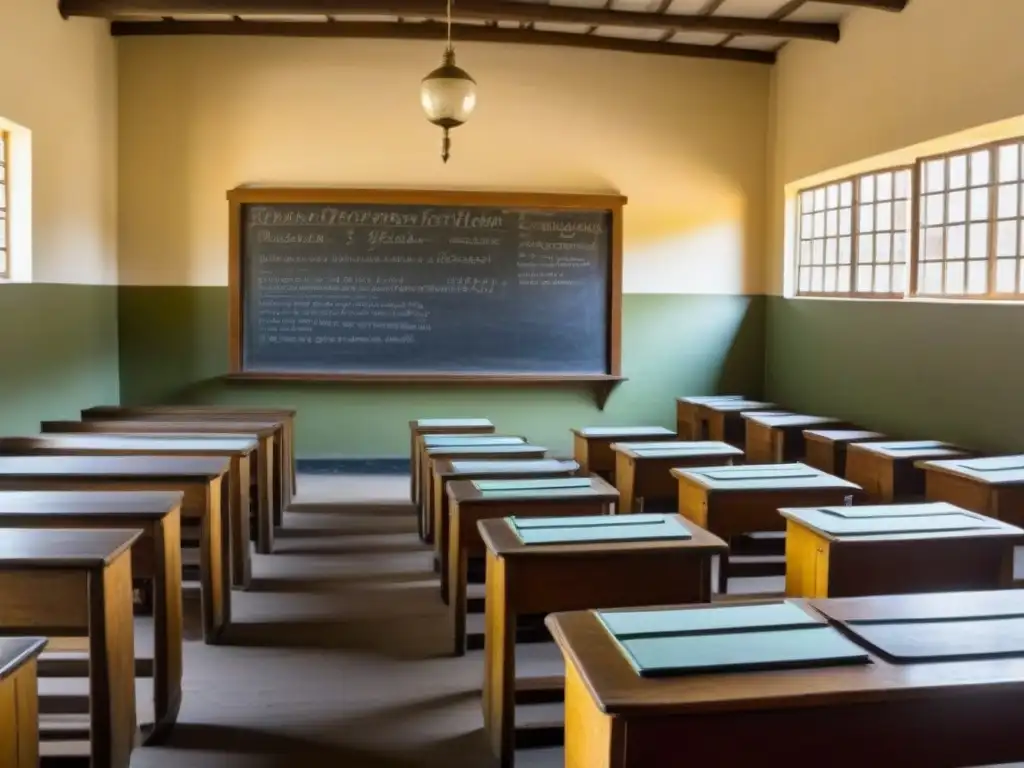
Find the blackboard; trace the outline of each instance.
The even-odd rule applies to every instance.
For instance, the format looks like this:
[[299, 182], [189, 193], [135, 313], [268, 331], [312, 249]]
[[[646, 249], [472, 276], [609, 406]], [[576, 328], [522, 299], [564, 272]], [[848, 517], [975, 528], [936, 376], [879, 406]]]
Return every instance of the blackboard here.
[[604, 196], [512, 195], [481, 193], [239, 189], [232, 193], [233, 370], [240, 373], [318, 377], [573, 376], [605, 376], [618, 374], [621, 198]]

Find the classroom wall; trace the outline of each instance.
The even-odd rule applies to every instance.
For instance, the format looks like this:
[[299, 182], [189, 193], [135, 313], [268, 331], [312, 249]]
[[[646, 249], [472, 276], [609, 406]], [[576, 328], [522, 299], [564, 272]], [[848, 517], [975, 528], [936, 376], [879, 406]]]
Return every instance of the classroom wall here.
[[[123, 39], [119, 40], [120, 342], [122, 401], [129, 403], [163, 400], [269, 403], [299, 407], [299, 453], [306, 457], [401, 456], [407, 449], [407, 421], [420, 416], [484, 415], [559, 452], [569, 451], [569, 427], [597, 423], [674, 423], [674, 396], [728, 390], [759, 394], [763, 380], [763, 266], [768, 68], [749, 64], [521, 46], [457, 45], [459, 61], [480, 83], [478, 113], [453, 134], [453, 157], [446, 167], [438, 159], [440, 132], [424, 120], [418, 104], [418, 80], [438, 63], [442, 45], [428, 42], [237, 38]], [[629, 377], [600, 413], [587, 393], [573, 390], [462, 389], [421, 386], [354, 386], [323, 383], [225, 384], [218, 378], [227, 371], [227, 189], [253, 184], [619, 192], [629, 197], [625, 218], [623, 373]]]
[[796, 42], [786, 46], [772, 75], [769, 233], [766, 388], [768, 397], [791, 407], [846, 417], [896, 434], [949, 439], [991, 450], [1023, 450], [1024, 401], [1018, 391], [1024, 376], [1024, 306], [915, 301], [903, 302], [796, 299], [782, 299], [784, 185], [822, 172], [942, 136], [1024, 114], [1024, 53], [1017, 32], [1024, 27], [1024, 4], [993, 0], [913, 0], [902, 14], [854, 11], [842, 25], [842, 42], [835, 47]]
[[[26, 249], [12, 254], [15, 259], [31, 258], [31, 283], [0, 283], [0, 429], [4, 434], [37, 431], [40, 419], [70, 417], [92, 402], [116, 402], [119, 396], [117, 321], [116, 173], [117, 131], [116, 47], [104, 22], [85, 20], [62, 21], [53, 3], [34, 0], [4, 0], [0, 5], [0, 119], [7, 127], [16, 126], [20, 136], [30, 136], [31, 151], [22, 158], [18, 144], [19, 159], [31, 162], [31, 216], [24, 219], [30, 231]], [[24, 212], [14, 210], [21, 199], [12, 200], [12, 215]]]

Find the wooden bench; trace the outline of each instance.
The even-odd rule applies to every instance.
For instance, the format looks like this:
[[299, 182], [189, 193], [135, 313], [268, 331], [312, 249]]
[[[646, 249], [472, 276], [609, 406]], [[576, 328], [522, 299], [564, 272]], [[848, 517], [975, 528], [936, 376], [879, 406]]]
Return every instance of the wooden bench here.
[[1014, 547], [1024, 543], [1024, 530], [943, 502], [919, 504], [780, 509], [787, 522], [786, 543], [786, 597], [823, 598], [925, 592], [999, 589], [1012, 586]]
[[[517, 533], [515, 523], [507, 519], [480, 520], [478, 527], [487, 550], [485, 668], [483, 694], [485, 729], [493, 751], [503, 768], [513, 766], [517, 737], [515, 722], [516, 687], [519, 683], [535, 693], [541, 688], [561, 694], [564, 687], [563, 677], [516, 680], [515, 641], [517, 617], [562, 611], [711, 601], [711, 563], [713, 556], [727, 549], [725, 542], [675, 515], [634, 515], [626, 517], [572, 518], [570, 526], [614, 521], [619, 541], [571, 540], [581, 528], [562, 529], [561, 541], [558, 527], [545, 529], [542, 534], [552, 543], [528, 544]], [[641, 541], [628, 539], [649, 529], [678, 527], [690, 538]], [[560, 722], [536, 726], [533, 730], [554, 730], [559, 737], [563, 726]], [[556, 526], [560, 521], [546, 518], [542, 523]]]
[[[423, 540], [434, 543], [435, 536], [434, 523], [436, 516], [433, 503], [434, 495], [434, 462], [445, 459], [508, 460], [544, 458], [547, 453], [547, 448], [528, 444], [524, 437], [488, 435], [475, 437], [465, 436], [427, 436], [421, 455], [421, 470], [420, 513], [422, 529], [425, 533]], [[443, 441], [435, 445], [432, 440]]]
[[461, 480], [448, 483], [450, 518], [448, 569], [449, 598], [448, 603], [454, 655], [461, 656], [466, 652], [467, 572], [469, 557], [484, 557], [485, 549], [477, 524], [480, 520], [513, 516], [548, 517], [611, 514], [618, 499], [618, 492], [598, 476], [582, 478], [556, 478], [495, 481], [502, 484], [502, 488], [482, 490], [477, 484], [484, 484], [483, 480]]
[[930, 440], [916, 441], [891, 441], [851, 444], [847, 454], [846, 477], [862, 487], [869, 502], [880, 504], [923, 499], [925, 491], [925, 480], [923, 471], [914, 466], [916, 461], [945, 458], [968, 457], [969, 453], [963, 449], [949, 444]]
[[449, 481], [485, 479], [518, 479], [571, 476], [580, 472], [577, 462], [552, 459], [511, 459], [507, 460], [481, 459], [471, 457], [467, 459], [441, 458], [433, 459], [433, 525], [435, 558], [440, 576], [442, 600], [447, 604], [448, 598], [448, 573], [449, 509], [447, 487]]
[[494, 433], [495, 427], [489, 419], [477, 418], [460, 419], [450, 418], [433, 418], [429, 419], [417, 419], [409, 422], [410, 434], [410, 497], [415, 507], [419, 505], [421, 457], [422, 443], [422, 436], [429, 434], [483, 434]]
[[879, 433], [865, 430], [845, 429], [804, 429], [805, 449], [805, 463], [829, 474], [845, 478], [846, 459], [849, 445], [855, 443], [878, 441], [886, 440], [885, 436]]
[[614, 484], [615, 463], [616, 459], [611, 447], [613, 443], [636, 441], [653, 442], [676, 441], [676, 435], [672, 430], [656, 426], [604, 426], [598, 427], [573, 428], [574, 442], [574, 458], [579, 464], [584, 474], [596, 474]]
[[840, 419], [802, 414], [784, 414], [751, 412], [741, 415], [746, 424], [746, 436], [745, 447], [747, 461], [752, 464], [783, 463], [803, 460], [805, 453], [804, 430], [811, 428], [828, 425], [832, 428], [851, 426]]
[[673, 511], [678, 507], [677, 490], [678, 482], [671, 474], [672, 468], [729, 465], [743, 458], [743, 451], [723, 442], [701, 441], [690, 442], [616, 443], [610, 445], [616, 459], [615, 484], [620, 494], [618, 513], [653, 511], [649, 505], [665, 501]]
[[680, 397], [676, 399], [676, 431], [679, 440], [707, 440], [706, 425], [701, 415], [700, 405], [733, 400], [744, 400], [743, 396], [737, 395], [713, 395], [706, 396]]
[[231, 593], [228, 563], [230, 539], [227, 516], [222, 513], [225, 503], [224, 477], [229, 467], [228, 460], [217, 458], [142, 457], [99, 457], [56, 456], [52, 457], [0, 457], [0, 490], [43, 491], [178, 491], [184, 494], [181, 515], [184, 521], [199, 522], [200, 573], [203, 633], [206, 643], [217, 643], [231, 619]]
[[257, 441], [246, 438], [219, 438], [215, 436], [198, 439], [137, 435], [87, 434], [78, 433], [66, 434], [53, 433], [23, 437], [0, 437], [0, 455], [47, 456], [67, 455], [90, 456], [163, 456], [218, 457], [227, 459], [231, 465], [228, 473], [229, 515], [232, 584], [239, 588], [247, 588], [251, 585], [250, 526], [250, 485], [251, 469], [254, 465]]
[[[898, 663], [875, 650], [866, 640], [839, 642], [839, 651], [860, 654], [870, 663], [763, 671], [707, 671], [678, 676], [644, 677], [638, 675], [600, 618], [591, 611], [553, 614], [546, 619], [566, 662], [566, 768], [686, 768], [697, 766], [785, 766], [826, 765], [830, 768], [863, 768], [867, 766], [971, 766], [1013, 763], [1024, 759], [1016, 702], [1024, 695], [1024, 659], [1020, 654], [994, 661], [990, 650], [1004, 638], [985, 631], [990, 616], [1024, 614], [1024, 592], [1006, 591], [794, 601], [815, 623], [824, 619], [866, 631], [850, 621], [871, 622], [889, 646], [914, 648], [923, 634], [926, 654], [953, 651], [964, 635], [972, 639], [965, 651], [986, 648], [990, 658], [937, 661], [934, 656]], [[733, 641], [742, 649], [755, 648], [767, 632], [746, 632]], [[731, 611], [738, 606], [725, 605], [694, 610]], [[830, 632], [827, 624], [796, 631]]]
[[745, 412], [760, 411], [782, 413], [774, 403], [739, 398], [705, 403], [698, 406], [698, 418], [703, 430], [702, 439], [727, 443], [741, 449], [745, 447], [745, 423], [742, 417]]
[[152, 581], [153, 653], [151, 663], [144, 659], [137, 661], [137, 676], [153, 676], [153, 721], [140, 723], [145, 744], [160, 744], [176, 723], [182, 696], [183, 615], [182, 617], [180, 517], [184, 494], [176, 492], [72, 492], [49, 491], [33, 492], [0, 491], [0, 537], [5, 529], [121, 529], [142, 531], [130, 549], [133, 582]]
[[257, 553], [270, 554], [274, 547], [275, 522], [283, 511], [283, 479], [277, 475], [274, 457], [280, 428], [273, 423], [258, 422], [232, 423], [229, 427], [221, 422], [163, 422], [118, 420], [114, 421], [45, 421], [40, 425], [43, 433], [85, 433], [162, 436], [172, 436], [176, 439], [253, 439], [257, 441], [256, 461], [251, 486], [251, 497], [256, 499], [254, 513], [256, 525], [251, 527], [254, 533]]
[[998, 519], [1011, 524], [1024, 527], [1024, 454], [984, 458], [918, 461], [917, 467], [925, 472], [926, 499], [934, 501], [946, 501], [969, 510]]
[[[89, 710], [88, 734], [91, 763], [93, 767], [128, 768], [131, 754], [139, 739], [135, 695], [132, 578], [130, 548], [140, 535], [138, 531], [110, 530], [11, 530], [0, 531], [0, 634], [27, 636], [45, 635], [50, 639], [48, 649], [62, 648], [61, 638], [87, 638], [89, 659]], [[41, 738], [48, 739], [47, 698], [41, 698]], [[60, 740], [74, 739], [65, 728]]]
[[110, 406], [96, 406], [81, 410], [82, 420], [114, 420], [126, 418], [168, 416], [167, 420], [195, 417], [231, 421], [278, 421], [282, 422], [281, 449], [285, 464], [285, 505], [290, 503], [297, 489], [297, 465], [295, 444], [295, 419], [298, 411], [284, 408], [216, 405], [191, 405]]
[[[832, 506], [850, 503], [861, 489], [851, 482], [826, 474], [802, 463], [754, 466], [746, 465], [698, 469], [673, 469], [671, 474], [678, 479], [679, 513], [699, 526], [728, 541], [745, 534], [785, 530], [785, 522], [778, 512], [781, 507], [815, 506]], [[719, 593], [726, 593], [730, 571], [730, 558], [727, 553], [719, 559]]]
[[37, 687], [37, 658], [47, 642], [45, 638], [35, 637], [0, 638], [0, 768], [39, 768], [38, 694]]

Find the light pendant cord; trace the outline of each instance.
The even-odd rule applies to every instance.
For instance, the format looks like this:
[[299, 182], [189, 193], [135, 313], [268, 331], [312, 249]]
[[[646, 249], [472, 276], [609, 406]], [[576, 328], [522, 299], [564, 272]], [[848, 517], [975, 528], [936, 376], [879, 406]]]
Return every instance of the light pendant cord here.
[[452, 23], [452, 0], [447, 0], [447, 51], [452, 51], [451, 33]]

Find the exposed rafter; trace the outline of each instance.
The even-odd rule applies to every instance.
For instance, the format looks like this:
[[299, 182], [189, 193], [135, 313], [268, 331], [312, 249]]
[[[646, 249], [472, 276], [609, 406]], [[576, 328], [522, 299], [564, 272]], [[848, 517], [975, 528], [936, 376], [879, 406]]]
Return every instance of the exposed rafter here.
[[888, 11], [899, 12], [904, 10], [908, 4], [908, 0], [815, 0], [815, 2], [819, 2], [824, 4], [839, 5]]
[[[660, 30], [750, 35], [835, 42], [839, 40], [839, 25], [832, 23], [815, 23], [705, 15], [686, 15], [628, 11], [495, 0], [461, 0], [453, 9], [454, 17], [465, 20], [510, 21], [526, 24], [548, 23], [641, 28]], [[372, 15], [387, 14], [410, 17], [429, 17], [437, 15], [440, 6], [436, 0], [253, 0], [60, 0], [60, 11], [65, 16], [88, 16], [114, 19], [128, 15], [172, 16], [209, 14], [231, 16], [289, 15], [330, 16]]]
[[[438, 22], [405, 23], [367, 22], [290, 22], [248, 20], [243, 22], [225, 21], [157, 21], [147, 22], [116, 21], [111, 24], [111, 33], [116, 36], [230, 35], [352, 38], [445, 39], [445, 25]], [[572, 47], [687, 57], [718, 59], [767, 64], [775, 62], [775, 54], [771, 52], [650, 41], [569, 33], [546, 32], [533, 29], [508, 29], [498, 27], [460, 24], [454, 26], [453, 35], [458, 40]]]

